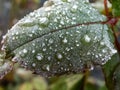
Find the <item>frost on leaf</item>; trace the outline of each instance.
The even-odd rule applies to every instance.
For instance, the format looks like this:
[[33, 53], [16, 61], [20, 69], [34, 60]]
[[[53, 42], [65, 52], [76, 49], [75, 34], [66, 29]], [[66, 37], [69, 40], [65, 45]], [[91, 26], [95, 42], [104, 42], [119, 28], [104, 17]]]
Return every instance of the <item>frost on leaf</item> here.
[[109, 28], [106, 24], [100, 24], [107, 19], [104, 16], [99, 14], [95, 9], [91, 7], [87, 0], [50, 0], [45, 3], [44, 7], [41, 8], [32, 12], [26, 16], [11, 28], [6, 35], [6, 37], [3, 41], [4, 43], [2, 49], [5, 50], [6, 54], [6, 58], [11, 58], [13, 62], [14, 61], [18, 61], [21, 65], [22, 66], [38, 74], [45, 76], [50, 76], [62, 74], [67, 73], [73, 73], [71, 72], [77, 73], [86, 68], [93, 68], [93, 63], [94, 65], [98, 64], [101, 65], [107, 62], [116, 51], [113, 45], [110, 40], [108, 32]]

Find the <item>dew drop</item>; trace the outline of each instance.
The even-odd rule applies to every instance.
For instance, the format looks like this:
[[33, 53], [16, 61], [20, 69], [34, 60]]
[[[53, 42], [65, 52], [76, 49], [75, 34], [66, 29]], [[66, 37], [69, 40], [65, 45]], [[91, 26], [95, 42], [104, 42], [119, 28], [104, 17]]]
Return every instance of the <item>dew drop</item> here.
[[55, 17], [54, 22], [57, 22], [57, 19]]
[[23, 53], [27, 53], [27, 50], [25, 49], [23, 49]]
[[43, 24], [48, 24], [49, 21], [47, 17], [43, 17], [41, 18], [40, 19], [40, 23]]
[[50, 45], [49, 49], [52, 50], [52, 47]]
[[60, 21], [60, 24], [64, 25], [64, 22], [62, 21]]
[[48, 64], [46, 67], [47, 72], [48, 71], [50, 71], [50, 66]]
[[77, 43], [78, 41], [79, 40], [74, 41]]
[[15, 33], [10, 34], [13, 36]]
[[63, 70], [65, 68], [61, 67], [60, 69]]
[[27, 65], [27, 63], [23, 63], [25, 64], [26, 67]]
[[23, 23], [26, 23], [24, 24], [28, 23], [32, 23], [32, 20], [28, 19], [25, 19]]
[[15, 40], [15, 37], [12, 37], [12, 40]]
[[32, 43], [33, 46], [35, 46], [35, 43]]
[[48, 60], [51, 60], [51, 56], [50, 57], [49, 55]]
[[45, 43], [42, 43], [42, 47], [46, 46], [45, 45]]
[[5, 39], [6, 37], [6, 35], [5, 35], [1, 38]]
[[17, 39], [18, 39], [18, 36], [14, 37]]
[[73, 20], [76, 20], [76, 17], [72, 17]]
[[43, 48], [43, 51], [46, 51], [46, 48]]
[[90, 52], [87, 52], [87, 55], [90, 55]]
[[42, 60], [43, 58], [43, 57], [42, 53], [38, 53], [36, 56], [37, 60]]
[[29, 37], [32, 37], [33, 35], [34, 34], [29, 34]]
[[58, 59], [62, 59], [63, 58], [62, 54], [58, 53], [57, 56]]
[[72, 65], [70, 62], [69, 66], [71, 67]]
[[51, 7], [47, 7], [46, 6], [45, 11], [50, 11], [51, 9]]
[[37, 65], [34, 63], [31, 65], [34, 67]]
[[69, 33], [70, 32], [66, 32], [67, 36]]
[[53, 43], [53, 39], [49, 39], [48, 43], [49, 42], [51, 45]]
[[79, 8], [78, 7], [77, 5], [73, 5], [71, 9], [72, 12], [77, 12], [75, 11]]
[[32, 53], [35, 53], [35, 50], [32, 50]]
[[73, 47], [70, 48], [73, 49]]
[[91, 38], [87, 35], [85, 35], [84, 38], [86, 42], [90, 42]]
[[50, 71], [50, 65], [46, 64], [42, 66], [42, 69], [46, 71]]
[[64, 50], [69, 51], [70, 51], [70, 47], [69, 49], [68, 47]]
[[20, 33], [16, 32], [16, 36], [17, 35]]
[[98, 55], [95, 55], [96, 58], [98, 58]]
[[33, 35], [35, 32], [33, 29], [32, 31]]
[[58, 66], [60, 63], [61, 62], [57, 62]]
[[68, 2], [72, 2], [72, 0], [67, 0]]
[[93, 70], [94, 68], [94, 66], [90, 65], [92, 66], [88, 69]]
[[105, 43], [101, 41], [100, 44], [100, 45], [104, 45]]
[[99, 54], [100, 58], [102, 55], [103, 54]]
[[76, 44], [76, 46], [81, 46], [78, 44]]
[[73, 7], [72, 8], [76, 10], [78, 7], [77, 5], [73, 5]]
[[43, 29], [39, 27], [40, 32], [41, 30]]
[[66, 38], [64, 38], [63, 43], [67, 43], [68, 42]]
[[117, 50], [113, 49], [112, 48], [112, 52], [113, 54], [117, 53]]
[[62, 27], [62, 25], [59, 25], [59, 27]]
[[102, 51], [103, 53], [108, 52], [104, 49], [102, 49]]

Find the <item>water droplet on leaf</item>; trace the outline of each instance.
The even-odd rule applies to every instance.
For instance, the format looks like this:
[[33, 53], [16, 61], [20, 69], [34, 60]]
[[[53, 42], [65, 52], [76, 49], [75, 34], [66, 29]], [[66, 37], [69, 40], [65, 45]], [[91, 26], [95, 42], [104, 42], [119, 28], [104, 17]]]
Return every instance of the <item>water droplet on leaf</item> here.
[[86, 42], [90, 42], [91, 38], [87, 35], [85, 35], [84, 38]]
[[53, 39], [49, 39], [49, 43], [52, 44], [53, 43]]
[[49, 21], [47, 17], [43, 17], [41, 18], [40, 19], [40, 23], [45, 25], [48, 24]]
[[68, 41], [65, 37], [63, 40], [63, 43], [67, 43]]
[[34, 63], [31, 65], [34, 67], [37, 65]]
[[62, 59], [63, 58], [62, 54], [58, 53], [57, 56], [58, 59]]
[[25, 49], [23, 49], [23, 53], [27, 53], [27, 50]]
[[38, 53], [36, 56], [37, 60], [42, 60], [43, 58], [43, 54], [42, 53]]

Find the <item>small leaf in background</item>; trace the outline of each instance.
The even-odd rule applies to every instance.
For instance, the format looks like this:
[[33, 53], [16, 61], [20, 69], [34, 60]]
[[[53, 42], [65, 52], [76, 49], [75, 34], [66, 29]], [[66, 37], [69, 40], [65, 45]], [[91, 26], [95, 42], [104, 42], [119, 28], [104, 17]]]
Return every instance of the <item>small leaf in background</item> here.
[[32, 84], [35, 90], [47, 90], [48, 86], [45, 79], [41, 77], [36, 77], [32, 80]]
[[118, 51], [120, 51], [120, 21], [119, 19], [117, 23], [114, 27], [114, 28], [116, 35], [118, 43], [117, 47], [118, 45]]
[[85, 90], [107, 90], [106, 85], [105, 87], [105, 82], [103, 80], [97, 79], [93, 77], [88, 77], [85, 87]]
[[31, 83], [29, 82], [24, 83], [22, 86], [21, 86], [19, 90], [33, 90], [33, 87]]
[[112, 5], [112, 12], [115, 17], [118, 16], [119, 18], [120, 14], [120, 0], [110, 0], [110, 1]]
[[[120, 88], [119, 89], [115, 89], [116, 85], [118, 85], [120, 84], [116, 82], [114, 78], [116, 77], [116, 80], [120, 81], [119, 80], [119, 73], [118, 68], [120, 64], [120, 58], [119, 54], [114, 55], [111, 59], [112, 60], [110, 60], [103, 66], [103, 70], [105, 78], [106, 84], [109, 90], [119, 90]], [[117, 70], [116, 71], [116, 69], [117, 69]]]
[[114, 86], [114, 90], [120, 90], [120, 63], [119, 66], [118, 66], [113, 74], [114, 84], [115, 82]]
[[0, 86], [0, 90], [6, 90], [4, 88]]
[[17, 90], [47, 90], [48, 86], [45, 80], [41, 77], [34, 77], [32, 80], [28, 81], [27, 81], [18, 87]]
[[[75, 75], [63, 76], [61, 77], [52, 84], [50, 85], [49, 90], [79, 90], [82, 84], [81, 85], [81, 81], [83, 77], [83, 75], [81, 74], [77, 74]], [[75, 87], [77, 85], [80, 87]]]

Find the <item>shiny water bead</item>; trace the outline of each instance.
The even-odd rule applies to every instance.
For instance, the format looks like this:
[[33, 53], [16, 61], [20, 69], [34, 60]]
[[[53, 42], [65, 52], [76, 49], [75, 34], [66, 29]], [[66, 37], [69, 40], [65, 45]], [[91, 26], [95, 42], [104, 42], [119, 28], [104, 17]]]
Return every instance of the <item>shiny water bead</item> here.
[[49, 43], [52, 44], [54, 42], [53, 39], [49, 39]]
[[23, 53], [27, 53], [27, 50], [25, 49], [23, 49]]
[[90, 37], [87, 35], [84, 36], [86, 42], [90, 42], [91, 38], [90, 40]]
[[58, 53], [57, 56], [58, 59], [62, 59], [63, 58], [62, 54]]
[[40, 23], [43, 24], [47, 24], [49, 21], [47, 17], [43, 17], [41, 18], [40, 19]]
[[63, 40], [63, 43], [67, 43], [68, 41], [65, 37]]
[[42, 53], [38, 53], [36, 56], [37, 60], [42, 60], [43, 58], [43, 57]]
[[34, 67], [37, 65], [34, 63], [31, 65]]

